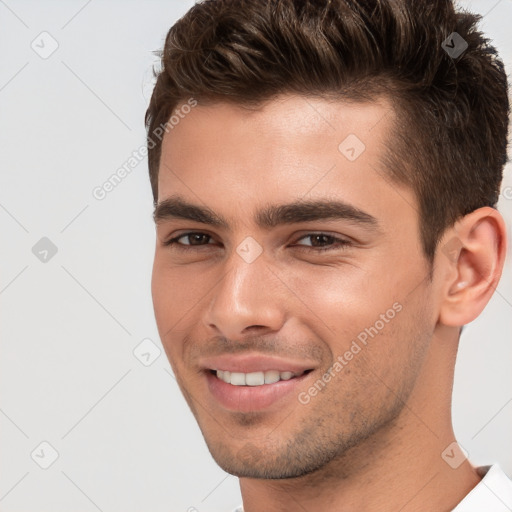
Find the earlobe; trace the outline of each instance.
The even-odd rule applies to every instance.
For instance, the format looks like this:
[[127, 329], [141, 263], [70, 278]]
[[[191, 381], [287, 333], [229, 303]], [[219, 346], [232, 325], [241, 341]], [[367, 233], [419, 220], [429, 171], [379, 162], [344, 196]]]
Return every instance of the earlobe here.
[[437, 264], [441, 266], [440, 275], [445, 276], [445, 283], [439, 317], [440, 323], [450, 326], [463, 326], [478, 317], [490, 299], [500, 279], [504, 263], [506, 247], [506, 228], [502, 216], [494, 208], [485, 207], [476, 210], [460, 219], [450, 231], [446, 233], [437, 256]]

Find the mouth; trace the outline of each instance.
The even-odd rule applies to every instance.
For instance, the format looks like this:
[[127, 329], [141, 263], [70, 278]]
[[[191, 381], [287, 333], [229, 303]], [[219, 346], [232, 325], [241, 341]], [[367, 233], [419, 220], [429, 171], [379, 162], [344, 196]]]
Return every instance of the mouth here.
[[217, 408], [229, 412], [279, 412], [287, 408], [296, 406], [299, 393], [306, 385], [305, 380], [311, 379], [310, 374], [315, 370], [304, 365], [288, 362], [259, 358], [254, 358], [223, 359], [212, 363], [210, 367], [203, 368], [203, 374], [206, 378], [209, 398]]
[[297, 372], [288, 371], [270, 370], [260, 371], [247, 373], [239, 372], [233, 372], [228, 370], [212, 369], [208, 371], [217, 378], [227, 384], [234, 386], [247, 386], [254, 387], [270, 385], [283, 381], [288, 381], [292, 379], [296, 379], [311, 372], [313, 369], [309, 369]]

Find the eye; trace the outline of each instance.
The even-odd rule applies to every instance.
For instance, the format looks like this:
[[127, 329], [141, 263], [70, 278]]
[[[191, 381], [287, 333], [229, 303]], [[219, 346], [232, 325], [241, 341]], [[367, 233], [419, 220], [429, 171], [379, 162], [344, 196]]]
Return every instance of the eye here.
[[[297, 244], [292, 247], [302, 250], [317, 252], [322, 252], [339, 249], [342, 249], [351, 243], [347, 240], [325, 233], [310, 233], [301, 237], [297, 241], [308, 239], [311, 240], [309, 244]], [[164, 246], [171, 246], [178, 250], [185, 251], [197, 249], [207, 245], [212, 245], [211, 241], [213, 240], [211, 236], [205, 233], [197, 232], [187, 232], [172, 238], [163, 243]], [[189, 242], [188, 243], [180, 241], [182, 239]]]
[[[210, 244], [201, 242], [205, 242], [205, 239], [211, 240], [213, 238], [211, 236], [204, 233], [196, 232], [187, 232], [170, 239], [163, 243], [164, 246], [173, 246], [182, 250], [191, 250], [195, 247], [206, 245]], [[182, 239], [188, 240], [189, 243], [183, 243], [179, 241]]]
[[337, 237], [324, 233], [310, 233], [300, 238], [298, 241], [306, 239], [310, 239], [311, 243], [304, 245], [299, 244], [298, 247], [302, 250], [311, 250], [321, 252], [332, 250], [341, 249], [351, 244], [348, 240]]

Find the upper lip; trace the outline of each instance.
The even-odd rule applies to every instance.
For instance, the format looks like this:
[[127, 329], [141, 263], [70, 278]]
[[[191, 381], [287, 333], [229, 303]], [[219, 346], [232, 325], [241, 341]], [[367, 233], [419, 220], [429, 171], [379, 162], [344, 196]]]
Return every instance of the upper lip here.
[[283, 372], [289, 371], [296, 374], [300, 374], [315, 367], [311, 362], [300, 362], [289, 359], [265, 355], [253, 354], [235, 355], [227, 354], [219, 356], [201, 359], [201, 367], [206, 370], [220, 370], [244, 373], [262, 372], [272, 370]]

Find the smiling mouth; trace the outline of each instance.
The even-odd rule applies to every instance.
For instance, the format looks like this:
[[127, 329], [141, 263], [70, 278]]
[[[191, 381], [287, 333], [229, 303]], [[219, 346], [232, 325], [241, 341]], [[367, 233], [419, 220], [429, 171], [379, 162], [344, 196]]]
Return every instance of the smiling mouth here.
[[310, 369], [296, 373], [288, 371], [282, 371], [272, 370], [247, 373], [237, 372], [232, 372], [225, 370], [215, 370], [211, 369], [210, 373], [226, 383], [235, 386], [250, 386], [252, 387], [268, 385], [276, 383], [280, 381], [286, 381], [300, 377], [312, 371], [312, 369]]

